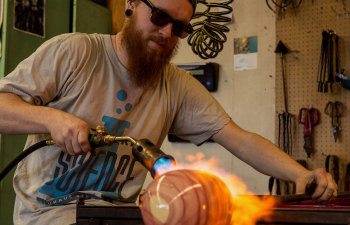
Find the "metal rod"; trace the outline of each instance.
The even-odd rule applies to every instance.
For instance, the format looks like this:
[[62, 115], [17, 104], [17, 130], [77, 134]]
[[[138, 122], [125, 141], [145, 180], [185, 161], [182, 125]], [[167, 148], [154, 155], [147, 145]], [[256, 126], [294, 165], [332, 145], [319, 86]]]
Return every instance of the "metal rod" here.
[[[258, 195], [258, 197], [263, 198], [261, 197], [266, 197], [268, 196], [273, 198], [279, 203], [297, 202], [304, 201], [312, 200], [310, 194], [293, 194], [291, 195]], [[337, 193], [337, 197], [350, 197], [350, 191], [347, 191], [343, 192], [339, 192]]]
[[292, 195], [280, 195], [270, 196], [272, 197], [279, 203], [296, 202], [303, 201], [312, 200], [310, 195], [306, 194], [296, 194]]
[[283, 53], [281, 53], [281, 62], [282, 70], [282, 74], [283, 88], [284, 98], [285, 112], [288, 112], [287, 107], [286, 95], [285, 84], [284, 68], [283, 63]]

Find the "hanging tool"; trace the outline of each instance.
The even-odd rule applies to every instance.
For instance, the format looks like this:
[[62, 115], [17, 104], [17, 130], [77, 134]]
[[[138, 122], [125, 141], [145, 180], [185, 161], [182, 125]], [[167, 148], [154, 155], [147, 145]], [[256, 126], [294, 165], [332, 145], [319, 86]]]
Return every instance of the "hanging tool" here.
[[328, 92], [328, 83], [329, 85], [331, 93], [332, 91], [332, 85], [334, 82], [334, 74], [333, 76], [334, 70], [333, 64], [334, 62], [333, 54], [334, 52], [334, 46], [333, 38], [335, 34], [331, 33], [330, 32], [330, 36], [328, 39], [328, 71], [328, 78], [324, 88], [325, 92]]
[[[281, 53], [282, 79], [284, 98], [284, 102], [285, 110], [284, 112], [280, 114], [277, 111], [278, 115], [279, 122], [278, 143], [278, 147], [288, 154], [292, 154], [292, 139], [291, 124], [292, 114], [288, 113], [286, 92], [285, 87], [285, 80], [283, 62], [283, 54], [285, 54], [289, 52], [287, 48], [285, 46], [280, 40], [276, 48], [275, 53]], [[269, 182], [269, 191], [271, 195], [275, 179], [274, 177], [270, 177]], [[280, 186], [280, 182], [277, 178], [276, 181], [276, 194], [279, 195], [281, 194]], [[282, 140], [283, 146], [282, 148], [280, 144], [281, 134], [281, 124], [283, 124], [283, 135]]]
[[337, 142], [337, 136], [339, 129], [339, 118], [344, 111], [344, 108], [341, 102], [337, 101], [333, 102], [328, 102], [324, 110], [325, 114], [331, 117], [331, 128], [333, 132], [334, 141]]
[[[328, 173], [331, 173], [333, 178], [337, 185], [338, 185], [339, 177], [339, 161], [337, 156], [333, 155], [328, 155], [326, 158], [325, 164], [325, 168]], [[330, 163], [331, 162], [333, 163]]]
[[[275, 53], [280, 53], [281, 55], [282, 77], [283, 90], [284, 100], [284, 105], [285, 111], [281, 114], [278, 115], [279, 121], [279, 138], [280, 140], [281, 125], [281, 121], [283, 125], [283, 136], [282, 138], [283, 142], [283, 146], [282, 150], [286, 152], [288, 154], [292, 154], [292, 139], [291, 124], [292, 114], [288, 112], [287, 104], [287, 100], [285, 84], [285, 77], [283, 63], [283, 55], [289, 52], [288, 50], [282, 42], [280, 40], [276, 48]], [[283, 123], [281, 120], [282, 117]]]
[[281, 195], [280, 182], [280, 180], [273, 177], [270, 177], [269, 180], [269, 194], [272, 195], [273, 195], [273, 188], [275, 180], [276, 180], [276, 190], [275, 194], [277, 195]]
[[325, 81], [325, 76], [327, 68], [327, 63], [328, 59], [327, 52], [328, 35], [328, 33], [327, 31], [323, 31], [322, 34], [322, 39], [321, 52], [319, 61], [318, 74], [318, 92], [323, 92], [323, 88]]
[[[287, 0], [280, 0], [282, 1], [281, 5], [282, 3], [282, 18], [285, 19], [285, 15], [287, 6]], [[291, 3], [294, 1], [290, 1]]]
[[305, 140], [304, 149], [307, 154], [307, 156], [309, 159], [313, 151], [313, 148], [311, 142], [312, 127], [318, 123], [318, 110], [314, 108], [309, 109], [305, 108], [301, 108], [299, 112], [298, 120], [300, 124], [304, 125], [304, 131], [303, 129], [304, 137], [304, 142]]
[[[305, 168], [307, 169], [307, 164], [305, 160], [296, 160], [297, 162]], [[293, 187], [292, 194], [295, 194], [296, 192], [296, 185], [297, 184], [293, 183]]]
[[345, 14], [346, 18], [349, 18], [349, 13], [346, 9], [345, 7], [342, 8], [345, 10]]
[[[331, 30], [329, 31], [323, 31], [322, 34], [322, 39], [321, 52], [319, 61], [318, 74], [317, 83], [318, 81], [318, 92], [328, 93], [328, 85], [332, 93], [332, 85], [334, 82], [334, 63], [336, 63], [335, 67], [338, 73], [339, 68], [338, 45], [338, 37], [335, 33], [335, 32]], [[335, 61], [333, 56], [334, 55], [335, 52]], [[326, 76], [327, 74], [327, 78], [326, 80]]]
[[[334, 39], [335, 49], [335, 63], [336, 65], [335, 70], [336, 74], [339, 74], [340, 73], [339, 69], [340, 71], [339, 64], [339, 58], [338, 47], [338, 43], [339, 37], [337, 35], [333, 35]], [[335, 76], [335, 81], [339, 82], [339, 79], [338, 81], [337, 76]], [[333, 81], [334, 83], [334, 78]]]
[[336, 14], [337, 19], [339, 19], [340, 14], [336, 12], [333, 8], [334, 7], [331, 7], [332, 11]]
[[344, 182], [344, 191], [349, 191], [350, 175], [350, 163], [347, 164], [345, 179]]

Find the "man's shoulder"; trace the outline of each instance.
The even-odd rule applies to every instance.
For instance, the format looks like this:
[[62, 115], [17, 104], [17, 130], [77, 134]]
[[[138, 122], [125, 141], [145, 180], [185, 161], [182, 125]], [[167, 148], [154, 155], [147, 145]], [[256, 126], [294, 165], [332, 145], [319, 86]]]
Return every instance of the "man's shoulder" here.
[[69, 58], [77, 56], [78, 57], [85, 55], [94, 54], [95, 51], [98, 51], [99, 47], [104, 45], [103, 42], [108, 39], [105, 38], [109, 36], [108, 35], [96, 34], [76, 33], [65, 33], [67, 34], [62, 34], [54, 37], [47, 42], [48, 45], [56, 46], [56, 48], [61, 48], [69, 57]]
[[106, 36], [108, 36], [109, 35], [96, 34], [76, 33], [65, 33], [67, 34], [62, 34], [55, 37], [52, 40], [59, 42], [61, 44], [67, 45], [70, 46], [82, 46], [86, 47], [86, 45], [91, 45], [95, 43], [103, 41]]
[[174, 89], [178, 89], [178, 88], [182, 89], [186, 89], [194, 83], [192, 82], [196, 82], [196, 79], [193, 78], [192, 73], [186, 70], [179, 68], [176, 64], [172, 63], [169, 63], [166, 68], [164, 76], [164, 81], [168, 87], [169, 86], [170, 86]]
[[179, 79], [184, 78], [192, 75], [191, 74], [189, 71], [179, 68], [176, 64], [172, 63], [169, 63], [166, 68], [166, 76], [170, 79]]

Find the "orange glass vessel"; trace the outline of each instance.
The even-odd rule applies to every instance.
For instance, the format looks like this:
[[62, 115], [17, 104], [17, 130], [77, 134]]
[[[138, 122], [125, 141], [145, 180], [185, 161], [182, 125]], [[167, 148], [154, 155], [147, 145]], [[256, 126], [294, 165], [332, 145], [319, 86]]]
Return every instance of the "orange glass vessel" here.
[[225, 225], [230, 224], [231, 219], [234, 208], [230, 191], [224, 182], [216, 176], [212, 174], [195, 170], [174, 170], [166, 173], [158, 177], [150, 184], [143, 196], [141, 209], [143, 220], [146, 225], [199, 225], [211, 224], [212, 225]]

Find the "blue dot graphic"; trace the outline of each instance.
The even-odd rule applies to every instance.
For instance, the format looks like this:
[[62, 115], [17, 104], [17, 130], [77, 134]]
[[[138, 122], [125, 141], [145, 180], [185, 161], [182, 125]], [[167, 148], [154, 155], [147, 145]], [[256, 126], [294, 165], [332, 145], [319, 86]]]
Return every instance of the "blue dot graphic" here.
[[125, 101], [127, 98], [127, 93], [123, 90], [121, 90], [117, 92], [117, 96], [118, 100], [123, 101]]
[[119, 108], [115, 111], [119, 114], [121, 114], [122, 110]]
[[129, 103], [125, 105], [125, 110], [128, 112], [131, 110], [132, 106], [133, 105]]

